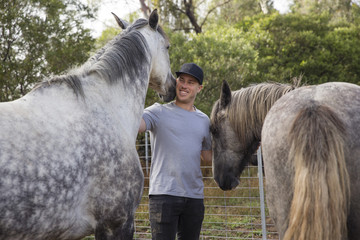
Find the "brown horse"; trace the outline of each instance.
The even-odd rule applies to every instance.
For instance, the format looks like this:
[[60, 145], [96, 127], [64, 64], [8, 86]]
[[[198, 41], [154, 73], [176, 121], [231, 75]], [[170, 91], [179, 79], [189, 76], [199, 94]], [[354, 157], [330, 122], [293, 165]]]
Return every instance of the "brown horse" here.
[[270, 214], [274, 220], [281, 239], [294, 239], [298, 240], [321, 239], [331, 240], [348, 239], [357, 239], [360, 235], [360, 179], [358, 175], [360, 164], [358, 157], [360, 153], [360, 86], [347, 83], [331, 83], [297, 88], [284, 84], [263, 83], [231, 92], [228, 84], [224, 82], [220, 99], [215, 103], [211, 116], [211, 130], [213, 138], [213, 165], [214, 177], [221, 189], [229, 190], [238, 186], [240, 174], [261, 141], [266, 181], [266, 196]]

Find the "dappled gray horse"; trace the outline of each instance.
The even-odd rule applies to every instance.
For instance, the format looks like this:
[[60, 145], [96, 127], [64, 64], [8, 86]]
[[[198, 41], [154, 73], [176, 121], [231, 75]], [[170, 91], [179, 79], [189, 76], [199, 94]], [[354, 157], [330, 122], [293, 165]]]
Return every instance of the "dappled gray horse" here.
[[214, 177], [221, 189], [229, 190], [238, 186], [240, 174], [261, 141], [266, 181], [266, 196], [270, 215], [274, 220], [281, 239], [294, 239], [298, 240], [319, 239], [335, 240], [344, 239], [358, 239], [360, 235], [360, 180], [358, 176], [360, 169], [360, 86], [347, 83], [330, 83], [296, 88], [290, 85], [265, 83], [252, 86], [232, 92], [225, 81], [220, 98], [214, 105], [211, 115], [211, 129], [213, 140], [213, 165]]
[[[148, 84], [167, 100], [173, 99], [175, 95], [175, 80], [171, 73], [168, 52], [169, 42], [158, 22], [158, 14], [154, 10], [148, 21], [144, 19], [137, 20], [92, 57], [80, 68], [73, 71], [66, 75], [54, 77], [37, 85], [30, 93], [15, 101], [0, 104], [0, 239], [32, 239], [79, 239], [94, 233], [97, 240], [114, 239], [132, 239], [134, 230], [134, 215], [141, 198], [143, 186], [143, 175], [135, 145], [136, 139], [145, 101]], [[117, 18], [119, 25], [124, 29], [128, 24]]]

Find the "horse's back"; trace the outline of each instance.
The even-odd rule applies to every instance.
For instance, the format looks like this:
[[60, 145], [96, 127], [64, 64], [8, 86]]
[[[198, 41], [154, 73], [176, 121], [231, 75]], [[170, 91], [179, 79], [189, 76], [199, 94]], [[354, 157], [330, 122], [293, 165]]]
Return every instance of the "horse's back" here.
[[[357, 159], [360, 154], [360, 87], [356, 85], [347, 83], [327, 83], [322, 85], [302, 87], [286, 94], [275, 103], [266, 116], [262, 132], [262, 147], [267, 184], [267, 200], [270, 212], [276, 223], [280, 236], [283, 236], [288, 224], [288, 214], [290, 210], [291, 201], [293, 194], [294, 167], [293, 163], [288, 161], [290, 145], [289, 140], [289, 133], [292, 127], [294, 120], [298, 115], [300, 110], [314, 103], [318, 105], [327, 107], [332, 110], [343, 123], [346, 130], [345, 136], [345, 159], [350, 181], [350, 189], [351, 193], [350, 206], [348, 221], [349, 239], [356, 239], [360, 234], [360, 199], [360, 180], [357, 175], [360, 171], [360, 161]], [[320, 146], [312, 146], [316, 148]]]

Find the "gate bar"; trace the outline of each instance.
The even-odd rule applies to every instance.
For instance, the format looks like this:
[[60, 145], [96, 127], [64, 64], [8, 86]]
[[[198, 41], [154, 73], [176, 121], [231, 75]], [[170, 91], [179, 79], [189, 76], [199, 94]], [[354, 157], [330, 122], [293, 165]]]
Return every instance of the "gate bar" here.
[[267, 240], [266, 222], [265, 211], [265, 200], [264, 195], [263, 176], [262, 158], [261, 151], [261, 146], [260, 146], [257, 151], [258, 172], [259, 182], [260, 200], [261, 219], [262, 229], [262, 238], [263, 240]]

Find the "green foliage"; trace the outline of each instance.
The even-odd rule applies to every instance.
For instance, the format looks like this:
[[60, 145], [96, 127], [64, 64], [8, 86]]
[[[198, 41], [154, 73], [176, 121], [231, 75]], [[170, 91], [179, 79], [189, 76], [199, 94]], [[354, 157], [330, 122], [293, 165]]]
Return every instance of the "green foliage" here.
[[122, 31], [119, 26], [115, 27], [109, 27], [104, 30], [99, 38], [96, 39], [96, 48], [98, 49], [105, 46], [106, 44], [107, 43], [112, 39], [118, 34]]
[[255, 77], [256, 81], [274, 81], [287, 82], [293, 77], [303, 75], [303, 80], [310, 84], [315, 84], [333, 81], [345, 81], [355, 83], [359, 83], [359, 76], [360, 70], [356, 67], [359, 63], [360, 43], [359, 26], [346, 22], [339, 22], [335, 23], [331, 21], [331, 17], [327, 14], [318, 15], [312, 14], [307, 15], [295, 14], [289, 14], [285, 15], [273, 14], [274, 15], [261, 16], [238, 23], [238, 29], [244, 32], [244, 37], [248, 39], [253, 45], [259, 55], [257, 65], [257, 69], [259, 74]]
[[[224, 22], [229, 24], [230, 23], [235, 23], [241, 21], [246, 17], [249, 17], [257, 15], [262, 13], [259, 1], [249, 0], [232, 0], [227, 4], [220, 8], [220, 14], [219, 14], [215, 17], [217, 22], [222, 23]], [[267, 1], [269, 10], [273, 11], [273, 2], [269, 1]], [[216, 2], [218, 1], [216, 0], [212, 0]]]
[[330, 14], [333, 19], [341, 18], [348, 19], [350, 16], [350, 9], [352, 4], [352, 0], [339, 0], [335, 1], [331, 0], [294, 0], [292, 5], [291, 8], [292, 12], [295, 12], [301, 14], [318, 14], [326, 13]]
[[[159, 10], [160, 16], [160, 21], [162, 25], [171, 26], [172, 29], [177, 31], [179, 30], [183, 30], [188, 33], [193, 27], [189, 20], [187, 15], [185, 14], [185, 10], [184, 1], [180, 0], [153, 0], [153, 6]], [[205, 1], [193, 0], [191, 2], [194, 7], [196, 6], [196, 10], [194, 12], [195, 17], [199, 25], [202, 19], [198, 13], [198, 9], [205, 9]]]
[[0, 56], [2, 62], [0, 68], [0, 101], [6, 101], [18, 98], [28, 92], [34, 84], [46, 76], [53, 74], [60, 74], [65, 70], [77, 64], [84, 62], [88, 57], [88, 53], [93, 47], [94, 39], [90, 36], [90, 31], [82, 26], [84, 20], [93, 18], [93, 11], [77, 0], [18, 0], [12, 1], [0, 0], [0, 26], [1, 30], [0, 45]]

